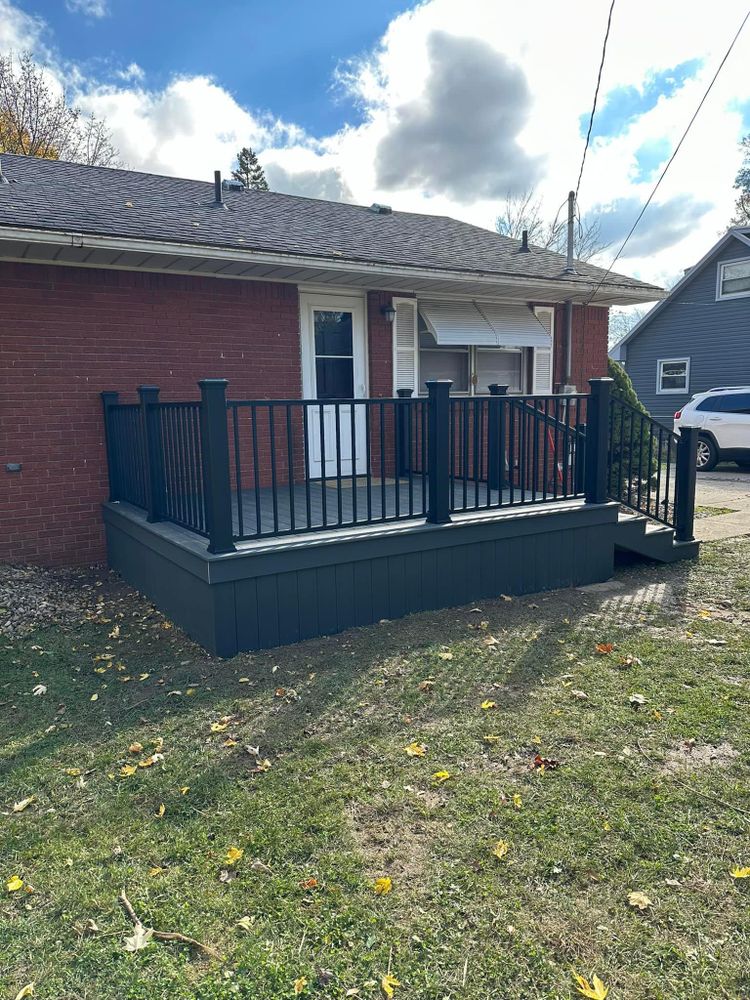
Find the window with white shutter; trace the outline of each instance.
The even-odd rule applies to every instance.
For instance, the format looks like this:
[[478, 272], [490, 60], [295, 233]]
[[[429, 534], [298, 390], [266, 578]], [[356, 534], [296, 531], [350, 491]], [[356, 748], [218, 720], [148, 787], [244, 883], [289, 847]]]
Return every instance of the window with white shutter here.
[[393, 325], [393, 387], [395, 396], [399, 389], [410, 389], [416, 396], [417, 392], [418, 362], [417, 316], [417, 304], [415, 299], [393, 298], [393, 306], [396, 313]]
[[554, 325], [554, 307], [535, 307], [534, 312], [539, 321], [550, 335], [552, 343], [552, 347], [535, 347], [533, 351], [533, 365], [532, 388], [533, 394], [550, 394], [553, 390]]

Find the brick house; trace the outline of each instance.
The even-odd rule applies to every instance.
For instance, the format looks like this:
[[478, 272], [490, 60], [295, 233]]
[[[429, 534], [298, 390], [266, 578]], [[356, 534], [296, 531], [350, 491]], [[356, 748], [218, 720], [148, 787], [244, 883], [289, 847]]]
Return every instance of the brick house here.
[[50, 565], [88, 564], [106, 558], [101, 508], [108, 491], [100, 392], [119, 391], [123, 402], [134, 401], [138, 384], [158, 385], [162, 401], [196, 399], [199, 378], [228, 378], [230, 398], [267, 399], [391, 398], [401, 389], [420, 395], [428, 379], [451, 378], [454, 395], [470, 398], [486, 394], [490, 383], [508, 384], [510, 393], [550, 393], [572, 386], [585, 391], [589, 378], [606, 375], [608, 307], [661, 298], [657, 287], [580, 262], [567, 274], [563, 257], [448, 218], [236, 189], [226, 185], [3, 154], [0, 190], [0, 402], [2, 501], [1, 561]]

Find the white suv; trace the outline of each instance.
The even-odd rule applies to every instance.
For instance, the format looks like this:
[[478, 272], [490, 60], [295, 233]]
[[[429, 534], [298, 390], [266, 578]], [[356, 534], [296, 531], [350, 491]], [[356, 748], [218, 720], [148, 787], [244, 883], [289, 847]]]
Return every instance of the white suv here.
[[741, 468], [750, 468], [750, 386], [733, 386], [716, 388], [693, 396], [674, 416], [674, 430], [678, 435], [681, 427], [695, 426], [700, 427], [697, 458], [697, 470], [710, 471], [718, 462], [726, 460], [735, 461]]

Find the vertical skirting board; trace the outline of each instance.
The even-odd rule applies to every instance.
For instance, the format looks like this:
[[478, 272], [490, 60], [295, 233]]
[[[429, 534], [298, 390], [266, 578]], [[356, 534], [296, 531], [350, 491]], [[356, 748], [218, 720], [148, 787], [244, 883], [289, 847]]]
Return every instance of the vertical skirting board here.
[[519, 595], [606, 580], [613, 574], [616, 505], [521, 512], [516, 516], [469, 518], [439, 527], [416, 524], [323, 540], [315, 538], [246, 549], [227, 556], [209, 557], [193, 539], [184, 540], [174, 526], [148, 525], [140, 514], [107, 504], [105, 518], [110, 566], [144, 594], [203, 646], [222, 657], [241, 651], [268, 648], [418, 612], [463, 604], [504, 594]]

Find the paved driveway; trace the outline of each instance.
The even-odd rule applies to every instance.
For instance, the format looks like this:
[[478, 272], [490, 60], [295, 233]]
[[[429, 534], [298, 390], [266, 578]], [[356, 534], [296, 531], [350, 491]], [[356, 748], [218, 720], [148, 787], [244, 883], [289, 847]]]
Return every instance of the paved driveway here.
[[[750, 470], [742, 470], [732, 463], [726, 463], [709, 472], [697, 472], [696, 501], [697, 514], [695, 525], [696, 538], [705, 541], [750, 534]], [[700, 508], [729, 508], [733, 512], [709, 516], [709, 510], [701, 512]]]

